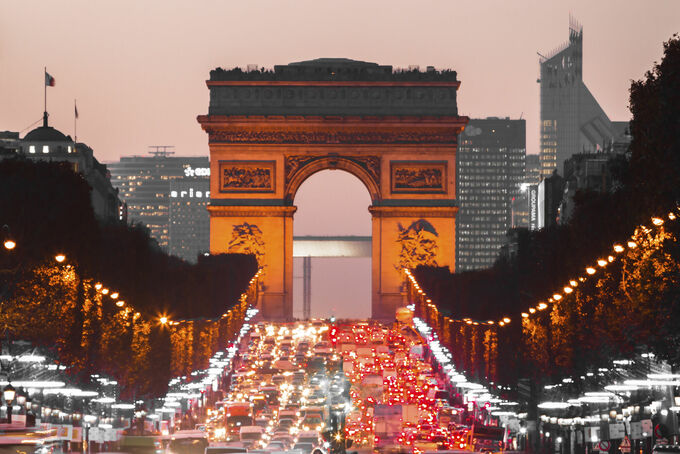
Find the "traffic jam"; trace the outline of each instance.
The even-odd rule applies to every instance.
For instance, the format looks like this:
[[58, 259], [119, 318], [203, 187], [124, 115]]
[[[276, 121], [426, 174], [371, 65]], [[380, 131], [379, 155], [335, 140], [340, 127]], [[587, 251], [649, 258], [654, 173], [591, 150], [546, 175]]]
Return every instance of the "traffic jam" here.
[[354, 452], [400, 452], [417, 453], [443, 451], [498, 452], [517, 449], [517, 434], [507, 423], [507, 419], [494, 414], [493, 398], [480, 399], [479, 389], [452, 388], [447, 380], [447, 370], [437, 360], [439, 349], [414, 321], [411, 312], [404, 307], [393, 325], [388, 326], [372, 321], [313, 320], [308, 322], [284, 323], [254, 322], [230, 351], [229, 369], [222, 374], [223, 391], [218, 401], [206, 402], [202, 419], [190, 430], [171, 431], [168, 451], [177, 454], [220, 454], [232, 452], [296, 452], [300, 454]]

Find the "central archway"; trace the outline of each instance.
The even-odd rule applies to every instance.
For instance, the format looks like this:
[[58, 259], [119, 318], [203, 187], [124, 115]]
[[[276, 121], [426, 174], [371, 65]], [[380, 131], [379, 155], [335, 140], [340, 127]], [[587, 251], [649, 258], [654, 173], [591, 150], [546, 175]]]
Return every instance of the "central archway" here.
[[339, 318], [368, 318], [371, 314], [371, 254], [355, 248], [357, 238], [361, 241], [370, 240], [371, 232], [371, 216], [367, 208], [371, 205], [370, 195], [362, 181], [346, 170], [320, 170], [308, 177], [296, 191], [294, 203], [297, 208], [294, 217], [293, 313], [295, 318], [302, 318], [306, 316], [326, 318], [333, 315]]
[[286, 162], [288, 164], [287, 175], [290, 170], [290, 180], [287, 185], [286, 190], [286, 200], [292, 203], [299, 188], [308, 178], [317, 173], [326, 170], [343, 170], [359, 179], [364, 185], [369, 192], [373, 205], [381, 199], [379, 182], [377, 178], [380, 163], [379, 159], [368, 159], [364, 157], [352, 157], [332, 155], [320, 156], [302, 156], [290, 157]]

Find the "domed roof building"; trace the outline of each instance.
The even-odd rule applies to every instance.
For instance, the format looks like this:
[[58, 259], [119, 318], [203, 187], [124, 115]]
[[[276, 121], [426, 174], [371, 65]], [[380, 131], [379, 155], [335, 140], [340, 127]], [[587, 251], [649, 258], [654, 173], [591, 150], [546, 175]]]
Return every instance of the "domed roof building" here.
[[48, 125], [48, 113], [44, 112], [42, 126], [36, 128], [27, 133], [20, 141], [19, 153], [31, 160], [63, 162], [71, 163], [73, 170], [81, 174], [91, 187], [91, 200], [95, 213], [100, 219], [110, 221], [119, 220], [124, 208], [118, 196], [118, 191], [111, 184], [108, 169], [95, 158], [92, 149], [84, 143], [78, 143], [69, 136]]

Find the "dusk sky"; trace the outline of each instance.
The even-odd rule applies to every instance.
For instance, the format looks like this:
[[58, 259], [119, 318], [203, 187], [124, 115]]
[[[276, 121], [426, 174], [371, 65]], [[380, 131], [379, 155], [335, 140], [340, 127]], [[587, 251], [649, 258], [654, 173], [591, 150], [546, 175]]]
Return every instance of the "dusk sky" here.
[[[265, 67], [321, 57], [345, 57], [401, 67], [415, 65], [455, 69], [462, 83], [459, 93], [459, 113], [473, 118], [495, 116], [527, 119], [527, 152], [538, 153], [539, 92], [537, 52], [547, 53], [567, 40], [570, 13], [584, 26], [584, 80], [611, 120], [629, 120], [628, 91], [631, 79], [640, 79], [662, 55], [662, 43], [680, 30], [680, 1], [587, 0], [581, 1], [525, 0], [359, 1], [178, 1], [174, 0], [62, 1], [0, 0], [0, 130], [20, 131], [22, 136], [41, 118], [43, 107], [43, 66], [56, 80], [56, 86], [46, 89], [50, 124], [68, 135], [74, 133], [73, 102], [79, 101], [78, 139], [91, 146], [100, 162], [116, 161], [121, 155], [146, 154], [149, 145], [174, 145], [177, 155], [208, 155], [207, 137], [195, 119], [208, 111], [209, 93], [205, 83], [212, 68], [256, 65]], [[370, 234], [370, 218], [366, 210], [369, 194], [350, 176], [337, 171], [335, 180], [305, 183], [296, 202], [301, 207], [296, 222], [296, 234]], [[322, 208], [332, 209], [327, 195], [340, 194], [346, 200], [355, 200], [354, 211], [331, 223]], [[360, 202], [347, 195], [353, 191], [365, 194]], [[345, 189], [346, 180], [355, 185], [353, 190]]]

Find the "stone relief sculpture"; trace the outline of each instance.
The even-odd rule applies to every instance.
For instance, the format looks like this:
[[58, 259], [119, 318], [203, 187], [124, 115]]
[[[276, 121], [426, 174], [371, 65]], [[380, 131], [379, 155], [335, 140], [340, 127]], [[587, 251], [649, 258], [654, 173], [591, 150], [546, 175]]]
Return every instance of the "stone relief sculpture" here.
[[314, 144], [327, 144], [331, 143], [342, 144], [383, 143], [405, 144], [416, 143], [456, 144], [457, 136], [452, 132], [440, 130], [428, 132], [423, 131], [417, 132], [402, 131], [388, 132], [340, 132], [270, 131], [231, 131], [222, 130], [209, 132], [209, 143], [291, 143]]
[[418, 219], [405, 229], [399, 222], [398, 227], [399, 231], [397, 241], [400, 250], [399, 259], [399, 265], [395, 267], [400, 270], [404, 268], [414, 269], [419, 265], [424, 265], [437, 266], [436, 258], [438, 251], [438, 233], [432, 224], [424, 219]]
[[264, 269], [265, 265], [265, 245], [261, 229], [256, 225], [245, 222], [242, 224], [233, 226], [232, 237], [228, 245], [227, 252], [233, 253], [253, 254], [256, 258], [259, 266]]
[[424, 168], [418, 169], [400, 168], [395, 171], [395, 188], [403, 189], [414, 188], [436, 188], [438, 189], [443, 187], [442, 169], [438, 168]]
[[412, 162], [392, 162], [391, 186], [392, 192], [397, 192], [412, 193], [416, 192], [429, 193], [437, 193], [446, 192], [446, 178], [447, 162], [438, 162], [414, 161]]
[[254, 191], [263, 192], [274, 191], [274, 162], [265, 161], [261, 163], [255, 162], [220, 162], [220, 192], [226, 192]]

